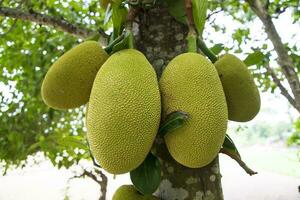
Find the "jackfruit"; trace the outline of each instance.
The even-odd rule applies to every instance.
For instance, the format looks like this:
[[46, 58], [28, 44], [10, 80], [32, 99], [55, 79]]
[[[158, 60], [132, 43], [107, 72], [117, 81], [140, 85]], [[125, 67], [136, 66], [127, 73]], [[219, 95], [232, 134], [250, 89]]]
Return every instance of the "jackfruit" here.
[[213, 64], [201, 55], [194, 53], [185, 53], [176, 57], [171, 61], [163, 72], [159, 83], [162, 95], [163, 109], [163, 116], [165, 118], [169, 114], [175, 111], [182, 111], [187, 112], [189, 117], [186, 124], [182, 127], [172, 132], [165, 135], [165, 139], [166, 145], [172, 157], [178, 162], [186, 167], [197, 168], [205, 166], [211, 162], [217, 155], [224, 140], [228, 118], [226, 101], [222, 86], [216, 70]]
[[75, 108], [87, 103], [89, 98], [93, 82], [96, 75], [99, 69], [102, 65], [107, 59], [108, 55], [102, 48], [99, 43], [92, 41], [87, 41], [80, 44], [68, 51], [63, 55], [51, 66], [44, 79], [42, 85], [41, 91], [42, 97], [45, 103], [50, 107], [57, 109], [66, 109]]
[[146, 196], [143, 195], [136, 190], [133, 185], [124, 185], [120, 187], [119, 187], [115, 193], [112, 199], [113, 200], [159, 200], [159, 199], [153, 196], [148, 195]]
[[87, 124], [87, 134], [91, 150], [96, 159], [105, 170], [113, 174], [120, 174], [128, 172], [138, 167], [144, 160], [149, 152], [156, 135], [159, 126], [161, 109], [160, 95], [157, 78], [154, 70], [143, 54], [137, 50], [127, 49], [118, 52], [114, 54], [103, 64], [96, 77], [93, 86], [88, 107]]
[[240, 122], [244, 122], [249, 121], [256, 116], [260, 109], [260, 97], [258, 89], [250, 72], [247, 67], [240, 59], [233, 55], [229, 54], [224, 54], [215, 64], [220, 78], [222, 83], [226, 98], [228, 107], [228, 112], [229, 120]]

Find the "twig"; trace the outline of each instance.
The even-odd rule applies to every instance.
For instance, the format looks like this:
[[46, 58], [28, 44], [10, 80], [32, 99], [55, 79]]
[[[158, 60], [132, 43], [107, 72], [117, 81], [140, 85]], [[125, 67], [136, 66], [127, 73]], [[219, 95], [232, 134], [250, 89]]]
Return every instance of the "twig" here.
[[99, 182], [101, 190], [101, 194], [102, 194], [99, 200], [105, 200], [106, 198], [107, 188], [107, 184], [108, 180], [105, 174], [100, 170], [96, 170], [96, 172], [100, 175], [101, 179], [101, 180], [100, 184]]
[[294, 99], [289, 93], [287, 90], [282, 84], [280, 80], [277, 76], [275, 72], [269, 65], [269, 64], [268, 62], [265, 66], [268, 72], [271, 76], [274, 82], [278, 87], [280, 90], [282, 95], [286, 97], [290, 104], [294, 106], [295, 108], [296, 104], [296, 103]]
[[198, 46], [200, 49], [204, 54], [205, 55], [210, 59], [212, 63], [215, 63], [218, 59], [218, 58], [206, 45], [202, 39], [198, 37]]
[[251, 169], [236, 155], [223, 148], [221, 148], [220, 153], [222, 153], [229, 156], [230, 157], [236, 161], [245, 171], [245, 172], [251, 176], [257, 174], [257, 172], [256, 172]]
[[221, 12], [225, 10], [222, 8], [220, 10], [216, 10], [212, 12], [207, 15], [206, 20], [209, 20], [212, 16]]
[[100, 170], [95, 170], [96, 173], [100, 175], [101, 180], [99, 180], [97, 176], [92, 172], [88, 171], [85, 169], [83, 169], [83, 173], [79, 175], [76, 175], [70, 178], [71, 179], [87, 177], [91, 178], [93, 180], [100, 185], [101, 195], [99, 199], [100, 200], [105, 200], [106, 198], [107, 188], [107, 184], [108, 180], [105, 174]]
[[[61, 30], [80, 37], [85, 38], [96, 33], [97, 32], [88, 29], [82, 28], [78, 25], [73, 24], [69, 22], [62, 18], [57, 18], [43, 14], [37, 12], [33, 10], [30, 10], [29, 12], [19, 9], [4, 7], [0, 7], [0, 16], [9, 17], [17, 19], [25, 20], [33, 22], [44, 25], [50, 26], [54, 28], [57, 28]], [[101, 40], [105, 42], [108, 37], [104, 32], [102, 29], [101, 31], [97, 31], [102, 34], [100, 35], [102, 36]]]
[[89, 143], [87, 139], [86, 140], [89, 151], [90, 156], [92, 159], [93, 165], [98, 168], [100, 168], [102, 167], [98, 164], [97, 164], [96, 160], [91, 151]]
[[98, 164], [97, 163], [93, 155], [91, 153], [92, 162], [93, 160], [93, 165], [98, 168], [100, 168], [102, 167]]
[[260, 0], [246, 0], [254, 12], [259, 18], [262, 22], [264, 26], [265, 30], [269, 38], [273, 45], [275, 50], [278, 57], [278, 63], [282, 70], [282, 71], [286, 78], [288, 82], [294, 97], [295, 103], [293, 106], [299, 113], [300, 111], [300, 83], [298, 75], [295, 69], [295, 67], [292, 59], [289, 55], [287, 49], [283, 43], [275, 26], [272, 20], [272, 18]]

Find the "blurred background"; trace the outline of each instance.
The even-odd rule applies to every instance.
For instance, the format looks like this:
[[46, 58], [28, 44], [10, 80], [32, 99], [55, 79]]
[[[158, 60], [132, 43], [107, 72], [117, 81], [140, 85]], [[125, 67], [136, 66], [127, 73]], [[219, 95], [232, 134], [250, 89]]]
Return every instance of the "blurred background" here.
[[[94, 175], [100, 173], [94, 170], [85, 139], [84, 116], [85, 107], [64, 112], [56, 111], [45, 106], [40, 97], [40, 85], [43, 77], [51, 64], [64, 52], [83, 40], [64, 32], [46, 26], [3, 16], [0, 9], [0, 71], [0, 175], [0, 200], [94, 200], [99, 199], [101, 188], [101, 177]], [[204, 37], [207, 44], [214, 51], [221, 54], [227, 52], [235, 53], [242, 59], [248, 59], [248, 64], [254, 75], [261, 94], [262, 102], [261, 111], [255, 119], [247, 123], [238, 123], [230, 122], [228, 133], [234, 141], [247, 165], [259, 173], [250, 177], [235, 161], [225, 155], [220, 155], [220, 162], [225, 200], [295, 200], [300, 199], [300, 126], [299, 112], [294, 109], [274, 83], [264, 67], [266, 63], [273, 67], [285, 87], [290, 92], [288, 82], [284, 79], [276, 61], [277, 57], [259, 19], [255, 18], [253, 13], [244, 1], [229, 1], [225, 3], [217, 1], [211, 1], [209, 12], [210, 16], [205, 26]], [[24, 1], [0, 1], [0, 7], [9, 7], [14, 9], [27, 11], [31, 9], [55, 17], [62, 16], [73, 23], [78, 23], [88, 28], [103, 27], [107, 33], [111, 32], [111, 21], [104, 23], [105, 18], [104, 11], [100, 9], [99, 2], [91, 0], [79, 1], [51, 1]], [[300, 58], [299, 54], [300, 44], [299, 1], [270, 1], [274, 23], [283, 41], [289, 48], [289, 54], [293, 56], [297, 68], [300, 68]], [[114, 192], [119, 186], [130, 182], [129, 175], [113, 176], [103, 172], [108, 177], [107, 186], [107, 199], [111, 199]]]

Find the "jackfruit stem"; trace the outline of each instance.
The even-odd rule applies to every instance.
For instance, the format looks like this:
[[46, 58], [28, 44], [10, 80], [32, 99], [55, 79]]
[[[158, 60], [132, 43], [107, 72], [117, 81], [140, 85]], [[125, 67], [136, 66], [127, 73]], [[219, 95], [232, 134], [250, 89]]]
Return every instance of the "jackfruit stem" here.
[[128, 47], [130, 49], [134, 49], [134, 45], [135, 47], [134, 42], [134, 38], [133, 34], [131, 30], [128, 30], [127, 32], [129, 36]]
[[114, 40], [105, 48], [103, 49], [108, 53], [106, 54], [110, 54], [112, 51], [114, 46], [118, 43], [124, 39], [125, 35], [124, 33], [122, 34]]
[[141, 10], [140, 8], [130, 8], [128, 13], [127, 18], [125, 25], [126, 32], [129, 36], [128, 48], [130, 49], [134, 49], [135, 45], [134, 44], [134, 38], [132, 29], [133, 23], [138, 14]]
[[198, 46], [203, 53], [210, 59], [212, 63], [215, 63], [218, 59], [218, 58], [206, 45], [203, 40], [199, 37], [197, 38]]
[[188, 48], [188, 52], [198, 53], [197, 52], [197, 35], [194, 29], [190, 29], [190, 30], [187, 37]]

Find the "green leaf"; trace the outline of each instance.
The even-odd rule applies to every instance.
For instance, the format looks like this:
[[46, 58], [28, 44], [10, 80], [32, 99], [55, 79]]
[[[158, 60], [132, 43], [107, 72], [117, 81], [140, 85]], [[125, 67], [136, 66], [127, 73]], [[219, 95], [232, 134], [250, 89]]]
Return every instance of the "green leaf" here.
[[223, 148], [232, 153], [235, 155], [237, 155], [240, 159], [241, 157], [239, 153], [238, 150], [233, 141], [229, 136], [227, 133], [225, 136], [225, 139], [223, 144]]
[[169, 114], [166, 119], [161, 125], [159, 129], [158, 134], [162, 135], [163, 136], [183, 126], [187, 120], [188, 118], [188, 114], [182, 111], [176, 111]]
[[128, 49], [130, 46], [130, 41], [131, 33], [127, 32], [125, 36], [121, 41], [114, 45], [110, 54], [112, 54], [116, 52], [124, 49]]
[[105, 15], [103, 23], [104, 25], [107, 24], [110, 19], [111, 19], [112, 15], [112, 11], [111, 4], [108, 4], [107, 8], [106, 9]]
[[161, 181], [161, 168], [160, 163], [157, 157], [150, 153], [149, 153], [145, 160], [144, 161], [139, 167], [134, 170], [130, 172], [130, 177], [133, 184], [138, 191], [145, 195], [150, 194], [151, 194], [156, 191]]
[[76, 147], [81, 149], [88, 150], [88, 146], [81, 140], [81, 137], [75, 136], [68, 136], [61, 138], [57, 138], [56, 141], [59, 145], [66, 146], [66, 147], [70, 146], [74, 148], [76, 148]]
[[219, 43], [217, 44], [216, 44], [212, 47], [209, 49], [216, 55], [217, 55], [224, 49], [224, 45], [220, 43]]
[[199, 35], [201, 36], [203, 32], [205, 24], [206, 19], [206, 15], [208, 6], [208, 1], [206, 0], [192, 0], [193, 16], [195, 25]]
[[254, 51], [254, 52], [248, 55], [244, 61], [244, 63], [248, 66], [255, 65], [259, 63], [263, 60], [264, 56], [264, 54], [260, 51]]
[[186, 24], [186, 16], [185, 12], [184, 1], [182, 0], [165, 0], [167, 4], [168, 8], [168, 10], [171, 16], [172, 16], [178, 21], [184, 24]]
[[127, 8], [125, 6], [121, 5], [117, 5], [113, 4], [112, 9], [113, 9], [112, 13], [113, 29], [113, 37], [114, 39], [118, 37], [122, 33], [127, 16], [128, 12]]
[[100, 33], [96, 33], [92, 35], [85, 40], [86, 41], [99, 41], [99, 40], [101, 36], [101, 34]]

